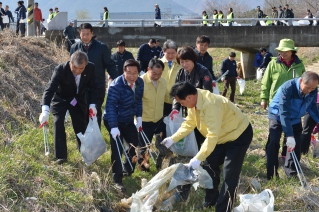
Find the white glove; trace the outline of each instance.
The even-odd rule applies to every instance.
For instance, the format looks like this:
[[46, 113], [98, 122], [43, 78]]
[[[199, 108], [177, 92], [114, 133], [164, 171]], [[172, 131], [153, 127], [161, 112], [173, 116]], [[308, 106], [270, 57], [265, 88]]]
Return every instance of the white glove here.
[[286, 145], [288, 149], [288, 152], [290, 152], [294, 150], [296, 143], [294, 137], [287, 137], [287, 140]]
[[41, 126], [46, 125], [48, 123], [50, 111], [49, 110], [49, 106], [45, 105], [43, 105], [42, 108], [42, 112], [39, 117], [39, 121]]
[[225, 77], [223, 77], [222, 76], [221, 81], [224, 81], [225, 79]]
[[136, 125], [135, 123], [138, 132], [141, 132], [142, 130], [142, 118], [141, 117], [137, 117], [136, 120]]
[[95, 117], [97, 113], [97, 110], [95, 104], [90, 104], [89, 107], [89, 116], [91, 119], [94, 115]]
[[201, 163], [201, 161], [194, 157], [194, 158], [191, 159], [188, 165], [190, 169], [191, 168], [195, 169], [199, 168], [199, 167]]
[[171, 147], [174, 143], [174, 141], [170, 138], [172, 137], [168, 137], [164, 139], [161, 143], [161, 144], [166, 146], [167, 148]]
[[112, 128], [111, 130], [111, 134], [114, 140], [117, 141], [116, 138], [118, 136], [120, 136], [120, 132], [118, 128], [116, 127], [117, 128]]

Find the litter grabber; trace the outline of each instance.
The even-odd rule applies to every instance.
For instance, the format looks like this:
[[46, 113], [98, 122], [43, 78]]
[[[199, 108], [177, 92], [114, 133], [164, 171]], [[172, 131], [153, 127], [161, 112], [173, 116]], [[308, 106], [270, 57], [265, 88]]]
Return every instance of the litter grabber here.
[[150, 144], [148, 139], [143, 131], [140, 131], [140, 132], [142, 139], [144, 142], [149, 153], [149, 154], [151, 157], [154, 163], [156, 164], [156, 163], [155, 159], [154, 159], [150, 149], [149, 146]]
[[[122, 170], [126, 170], [125, 169], [123, 162], [121, 158], [122, 158], [121, 155], [118, 143], [118, 141], [117, 137], [118, 137], [117, 135], [115, 142], [117, 147], [118, 152], [122, 167]], [[125, 151], [125, 149], [123, 148], [124, 153]]]
[[229, 73], [229, 70], [227, 70], [224, 74], [219, 77], [216, 81], [217, 83], [219, 81]]
[[[145, 137], [147, 142], [148, 142], [149, 145], [151, 145], [151, 143], [148, 139], [144, 131], [142, 129], [142, 132], [144, 136]], [[158, 155], [158, 154], [155, 150], [154, 152], [157, 157]]]
[[[115, 142], [119, 142], [121, 145], [126, 158], [130, 165], [132, 171], [133, 171], [133, 167], [129, 157], [128, 156], [125, 150], [122, 142], [119, 136], [116, 137], [117, 141]], [[122, 159], [121, 161], [123, 169], [124, 167], [124, 166], [122, 162]]]
[[44, 129], [43, 130], [44, 140], [45, 154], [47, 157], [50, 153], [50, 149], [48, 140], [47, 129], [47, 123], [45, 123], [41, 125], [40, 124], [40, 128]]
[[300, 164], [294, 151], [291, 151], [291, 155], [292, 157], [297, 171], [298, 177], [303, 188], [309, 187], [308, 186], [308, 184], [303, 172], [301, 168]]

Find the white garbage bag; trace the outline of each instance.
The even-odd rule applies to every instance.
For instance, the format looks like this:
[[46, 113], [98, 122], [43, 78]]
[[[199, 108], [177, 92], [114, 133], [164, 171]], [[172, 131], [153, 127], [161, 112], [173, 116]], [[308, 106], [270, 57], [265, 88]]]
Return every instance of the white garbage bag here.
[[258, 68], [256, 72], [256, 78], [258, 81], [262, 79], [263, 74], [263, 70], [260, 68]]
[[239, 195], [240, 197], [240, 205], [234, 209], [234, 212], [273, 212], [274, 210], [274, 197], [272, 191], [269, 189], [265, 189], [265, 190], [258, 194], [251, 194]]
[[241, 78], [239, 78], [238, 80], [237, 78], [238, 85], [239, 83], [240, 90], [240, 94], [244, 94], [243, 93], [245, 89], [245, 80]]
[[[191, 156], [191, 157], [195, 156], [198, 152], [198, 146], [196, 140], [194, 131], [191, 132], [191, 133], [186, 136], [186, 137], [175, 143], [170, 147], [171, 151], [179, 155], [186, 156]], [[174, 134], [181, 126], [184, 121], [184, 119], [181, 115], [173, 119], [172, 121], [169, 116], [168, 116], [164, 118], [164, 122], [166, 125], [166, 129], [167, 137], [168, 137]]]
[[94, 117], [89, 119], [89, 123], [86, 130], [84, 136], [82, 133], [78, 133], [77, 135], [81, 142], [80, 152], [81, 152], [84, 161], [87, 166], [89, 166], [101, 156], [106, 150], [106, 146], [105, 142], [102, 137], [97, 121], [97, 117], [95, 115]]

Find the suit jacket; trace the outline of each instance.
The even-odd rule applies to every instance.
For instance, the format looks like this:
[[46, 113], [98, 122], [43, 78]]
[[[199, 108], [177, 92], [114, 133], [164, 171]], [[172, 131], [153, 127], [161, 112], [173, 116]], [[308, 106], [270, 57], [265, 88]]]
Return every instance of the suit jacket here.
[[[42, 105], [46, 105], [51, 106], [51, 111], [54, 115], [63, 109], [70, 107], [70, 103], [75, 97], [78, 105], [83, 111], [88, 111], [87, 107], [88, 103], [91, 104], [96, 104], [96, 100], [97, 92], [95, 85], [95, 68], [94, 64], [89, 62], [82, 73], [79, 86], [78, 93], [77, 92], [77, 88], [74, 76], [70, 68], [70, 61], [61, 64], [56, 67], [52, 76], [45, 88], [42, 100]], [[86, 95], [86, 92], [88, 89], [89, 101], [87, 104]]]

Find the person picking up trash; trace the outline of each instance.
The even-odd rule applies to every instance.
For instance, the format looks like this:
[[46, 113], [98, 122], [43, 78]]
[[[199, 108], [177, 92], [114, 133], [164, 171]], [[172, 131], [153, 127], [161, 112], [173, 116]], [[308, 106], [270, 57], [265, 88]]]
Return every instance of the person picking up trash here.
[[[247, 118], [237, 107], [224, 97], [214, 94], [207, 90], [197, 89], [188, 82], [178, 82], [171, 88], [170, 95], [173, 97], [182, 105], [188, 108], [188, 116], [176, 133], [169, 137], [164, 139], [162, 143], [168, 148], [173, 144], [186, 136], [197, 127], [200, 133], [206, 138], [197, 155], [191, 159], [188, 165], [191, 168], [196, 169], [204, 162], [203, 168], [209, 173], [213, 181], [213, 189], [206, 189], [205, 203], [200, 208], [216, 207], [216, 212], [232, 211], [236, 189], [244, 158], [247, 150], [252, 140], [253, 134], [253, 129]], [[220, 181], [220, 165], [223, 165], [223, 182], [220, 193], [218, 189]]]
[[[91, 115], [96, 115], [97, 111], [95, 105], [97, 98], [97, 91], [94, 83], [95, 81], [95, 68], [94, 64], [89, 62], [88, 59], [87, 54], [81, 51], [76, 51], [71, 57], [70, 61], [61, 64], [56, 67], [50, 80], [46, 86], [43, 94], [41, 106], [42, 106], [42, 112], [39, 118], [40, 125], [46, 125], [49, 119], [50, 109], [54, 117], [54, 136], [56, 164], [61, 164], [67, 161], [67, 151], [66, 136], [64, 124], [65, 116], [68, 109], [72, 120], [72, 123], [75, 134], [84, 133], [87, 127], [88, 105], [90, 110]], [[77, 136], [77, 144], [79, 150], [82, 143]], [[87, 94], [89, 98], [85, 98]]]
[[[308, 71], [303, 73], [301, 77], [289, 80], [279, 87], [279, 88], [268, 108], [269, 128], [269, 143], [266, 150], [267, 160], [267, 177], [270, 181], [275, 175], [278, 177], [278, 156], [280, 145], [280, 138], [283, 131], [287, 139], [287, 151], [290, 152], [294, 150], [299, 162], [300, 160], [300, 149], [302, 128], [301, 119], [305, 114], [307, 112], [319, 124], [319, 112], [316, 105], [319, 79], [318, 73]], [[296, 167], [290, 154], [287, 153], [284, 168], [285, 172], [288, 177], [297, 175]]]
[[[135, 148], [138, 144], [138, 131], [142, 131], [142, 100], [144, 88], [144, 82], [139, 76], [138, 78], [140, 65], [135, 59], [130, 59], [125, 61], [123, 69], [123, 74], [113, 80], [108, 90], [107, 99], [103, 116], [104, 124], [108, 131], [110, 136], [111, 150], [111, 160], [113, 176], [114, 187], [123, 192], [126, 190], [122, 182], [123, 174], [124, 170], [129, 176], [134, 172], [136, 161], [136, 155]], [[126, 159], [124, 165], [121, 158], [124, 149], [123, 138], [129, 145], [129, 149], [124, 152]], [[135, 116], [137, 121], [136, 126], [134, 123]]]

